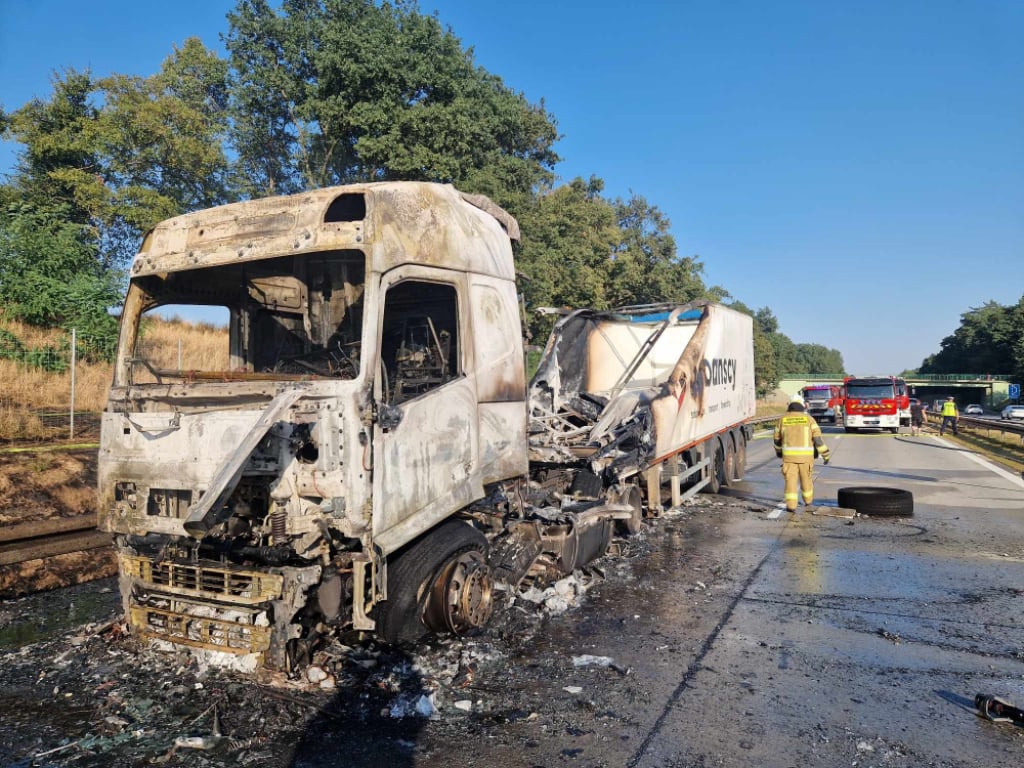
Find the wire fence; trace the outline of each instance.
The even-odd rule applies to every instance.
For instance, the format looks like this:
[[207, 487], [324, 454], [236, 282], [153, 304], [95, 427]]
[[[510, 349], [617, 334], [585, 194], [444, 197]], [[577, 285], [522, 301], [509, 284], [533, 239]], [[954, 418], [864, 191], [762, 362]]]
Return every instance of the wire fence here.
[[65, 332], [34, 333], [23, 328], [0, 326], [0, 441], [33, 440], [87, 440], [98, 436], [100, 416], [110, 379], [111, 364], [116, 348], [116, 340], [106, 335], [82, 333], [75, 329]]
[[10, 329], [0, 327], [0, 359], [9, 360], [24, 366], [52, 372], [65, 372], [77, 361], [109, 362], [113, 359], [116, 349], [116, 339], [106, 335], [83, 333], [76, 329], [40, 342], [27, 341]]

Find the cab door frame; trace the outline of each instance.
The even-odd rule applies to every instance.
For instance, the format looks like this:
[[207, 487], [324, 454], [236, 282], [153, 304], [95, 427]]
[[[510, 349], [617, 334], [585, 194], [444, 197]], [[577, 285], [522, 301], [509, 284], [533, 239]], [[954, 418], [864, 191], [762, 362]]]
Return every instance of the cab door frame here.
[[[402, 265], [380, 277], [377, 306], [373, 393], [376, 414], [373, 430], [373, 498], [372, 531], [375, 545], [387, 555], [484, 495], [479, 452], [479, 409], [469, 301], [469, 282], [467, 273], [421, 265]], [[384, 402], [383, 351], [389, 292], [397, 286], [411, 282], [447, 286], [454, 289], [456, 333], [451, 365], [458, 366], [452, 379], [399, 403]]]

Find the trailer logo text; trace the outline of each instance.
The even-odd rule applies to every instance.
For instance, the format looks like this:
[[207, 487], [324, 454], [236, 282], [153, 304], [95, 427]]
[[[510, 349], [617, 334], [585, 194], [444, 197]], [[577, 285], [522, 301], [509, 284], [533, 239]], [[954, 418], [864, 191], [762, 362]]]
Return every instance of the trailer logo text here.
[[717, 358], [710, 360], [705, 359], [703, 362], [703, 376], [705, 386], [731, 385], [731, 389], [735, 389], [736, 383], [737, 360], [734, 358], [726, 359]]

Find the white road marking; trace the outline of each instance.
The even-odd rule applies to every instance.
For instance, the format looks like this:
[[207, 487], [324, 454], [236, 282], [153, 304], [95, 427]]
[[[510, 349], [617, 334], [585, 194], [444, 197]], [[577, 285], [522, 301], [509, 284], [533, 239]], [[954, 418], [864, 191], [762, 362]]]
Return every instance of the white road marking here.
[[785, 502], [780, 502], [773, 510], [765, 516], [769, 519], [778, 519], [785, 510]]
[[953, 448], [966, 457], [1020, 487], [1024, 489], [1024, 479], [996, 465], [990, 461], [958, 445], [945, 440], [938, 436], [933, 436], [934, 440], [947, 447]]

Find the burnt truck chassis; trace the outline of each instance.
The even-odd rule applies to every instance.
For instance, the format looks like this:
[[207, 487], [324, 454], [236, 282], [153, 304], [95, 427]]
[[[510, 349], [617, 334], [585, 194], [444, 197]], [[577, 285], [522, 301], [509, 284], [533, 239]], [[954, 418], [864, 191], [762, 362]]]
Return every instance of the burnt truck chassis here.
[[[297, 200], [252, 201], [168, 220], [150, 234], [133, 266], [113, 384], [102, 427], [99, 471], [101, 528], [115, 535], [128, 629], [140, 638], [188, 647], [289, 672], [301, 670], [326, 639], [349, 632], [371, 632], [389, 643], [411, 643], [427, 632], [466, 632], [485, 625], [493, 609], [496, 584], [515, 589], [526, 578], [552, 579], [605, 554], [614, 533], [636, 534], [644, 514], [660, 513], [666, 479], [672, 505], [680, 503], [682, 485], [713, 491], [742, 475], [747, 436], [741, 420], [680, 440], [676, 431], [683, 401], [693, 405], [696, 430], [704, 413], [705, 343], [713, 306], [702, 304], [571, 312], [556, 323], [537, 374], [526, 386], [510, 242], [518, 238], [516, 221], [486, 201], [437, 184], [383, 183], [314, 191]], [[230, 364], [207, 372], [165, 369], [137, 346], [144, 312], [177, 303], [226, 305], [230, 310]], [[635, 313], [665, 317], [645, 324], [622, 350], [607, 348], [617, 383], [591, 386], [576, 374], [587, 366], [587, 334]], [[640, 385], [632, 378], [662, 335], [688, 311], [695, 344], [687, 343]], [[460, 453], [459, 440], [478, 446], [479, 454]], [[432, 438], [446, 429], [450, 445]]]
[[[387, 642], [408, 644], [427, 632], [460, 634], [485, 625], [491, 615], [496, 582], [512, 589], [529, 577], [545, 582], [570, 572], [606, 553], [617, 524], [621, 533], [638, 533], [642, 513], [640, 489], [628, 483], [608, 487], [580, 461], [577, 466], [543, 463], [531, 469], [530, 477], [494, 485], [486, 496], [387, 558], [365, 555], [359, 540], [348, 539], [324, 527], [323, 542], [315, 552], [297, 552], [267, 506], [268, 485], [257, 477], [244, 477], [223, 505], [232, 515], [208, 528], [198, 540], [156, 534], [117, 536], [126, 613], [137, 636], [211, 651], [260, 655], [264, 666], [294, 672], [308, 664], [319, 644], [333, 634], [372, 629]], [[270, 530], [271, 545], [261, 544], [263, 529]], [[423, 597], [410, 606], [406, 594]], [[372, 609], [374, 594], [382, 596]]]
[[[640, 532], [644, 513], [658, 515], [665, 500], [678, 505], [684, 496], [740, 478], [743, 464], [726, 463], [719, 435], [651, 464], [654, 424], [649, 407], [640, 407], [595, 440], [590, 437], [611, 399], [579, 391], [554, 408], [548, 368], [540, 370], [530, 386], [529, 475], [489, 486], [486, 496], [387, 558], [367, 554], [362, 536], [347, 536], [320, 521], [313, 550], [301, 551], [271, 499], [272, 468], [313, 459], [319, 449], [312, 437], [311, 420], [294, 409], [305, 391], [300, 385], [287, 388], [264, 409], [261, 419], [197, 505], [165, 495], [149, 501], [191, 509], [185, 527], [194, 539], [156, 534], [117, 536], [126, 613], [138, 637], [218, 652], [257, 655], [266, 667], [296, 672], [309, 663], [318, 646], [334, 633], [373, 630], [388, 643], [416, 641], [425, 631], [463, 633], [485, 625], [491, 614], [496, 584], [515, 589], [525, 578], [548, 581], [570, 572], [605, 554], [615, 533], [628, 536]], [[624, 379], [653, 345], [647, 344], [628, 368]], [[741, 429], [729, 439], [745, 445], [747, 434]], [[122, 491], [117, 503], [131, 503]]]

